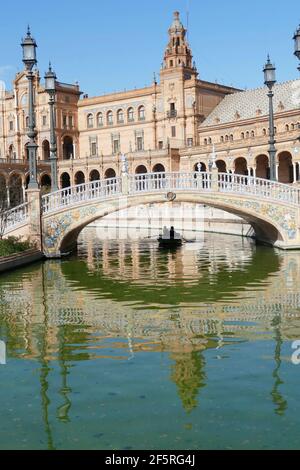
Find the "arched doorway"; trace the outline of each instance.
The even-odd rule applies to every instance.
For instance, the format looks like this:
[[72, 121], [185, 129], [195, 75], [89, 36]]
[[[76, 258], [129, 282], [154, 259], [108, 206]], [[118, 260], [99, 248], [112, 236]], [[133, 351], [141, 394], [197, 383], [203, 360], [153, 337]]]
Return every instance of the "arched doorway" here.
[[61, 183], [61, 187], [62, 189], [67, 188], [69, 188], [71, 185], [70, 175], [68, 174], [69, 173], [63, 172], [60, 178]]
[[278, 174], [278, 181], [282, 183], [289, 184], [294, 182], [293, 172], [292, 155], [288, 152], [281, 152], [278, 156], [279, 165]]
[[246, 159], [242, 157], [235, 159], [234, 166], [235, 170], [235, 174], [240, 175], [248, 175], [248, 168]]
[[14, 174], [10, 176], [8, 185], [9, 187], [9, 193], [10, 207], [14, 207], [19, 205], [23, 203], [22, 177], [18, 174]]
[[106, 170], [105, 173], [105, 179], [115, 178], [116, 176], [115, 170], [111, 168], [110, 168]]
[[161, 164], [160, 163], [156, 164], [153, 168], [153, 172], [156, 173], [160, 173], [165, 172], [165, 167]]
[[43, 174], [45, 175], [42, 175], [40, 184], [41, 186], [41, 192], [42, 194], [46, 194], [50, 192], [51, 192], [51, 177], [47, 174]]
[[144, 165], [140, 165], [136, 168], [135, 173], [138, 174], [145, 174], [147, 173], [147, 169]]
[[256, 159], [256, 176], [257, 178], [270, 179], [270, 175], [269, 160], [268, 156], [267, 156], [263, 154], [261, 155], [259, 155]]
[[95, 181], [99, 181], [100, 179], [100, 174], [98, 170], [92, 170], [90, 173], [89, 177], [89, 181], [91, 182]]
[[227, 172], [227, 168], [226, 163], [224, 160], [217, 160], [216, 163], [217, 169], [218, 167], [218, 172], [221, 173], [225, 173]]
[[201, 162], [194, 164], [194, 171], [197, 172], [206, 172], [207, 168], [206, 169], [206, 164], [202, 162]]
[[67, 136], [63, 138], [63, 159], [66, 160], [73, 158], [74, 154], [73, 140], [71, 137]]
[[80, 185], [85, 183], [85, 176], [83, 172], [82, 171], [78, 171], [75, 175], [75, 185]]
[[50, 145], [48, 140], [44, 140], [42, 144], [43, 161], [44, 160], [49, 160], [50, 158]]

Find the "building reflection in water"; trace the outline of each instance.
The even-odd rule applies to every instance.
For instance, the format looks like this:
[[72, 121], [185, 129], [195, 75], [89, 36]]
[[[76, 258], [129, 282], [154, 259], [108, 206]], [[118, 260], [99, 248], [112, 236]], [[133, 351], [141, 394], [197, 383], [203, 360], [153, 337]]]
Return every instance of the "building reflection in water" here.
[[[55, 447], [51, 433], [49, 388], [54, 362], [59, 365], [61, 383], [57, 391], [61, 399], [56, 416], [61, 423], [71, 421], [72, 389], [68, 384], [74, 362], [96, 359], [131, 360], [141, 352], [165, 352], [171, 361], [170, 379], [175, 385], [184, 410], [188, 413], [197, 407], [203, 389], [210, 379], [206, 367], [206, 352], [214, 349], [219, 351], [236, 341], [270, 341], [269, 332], [274, 331], [274, 356], [273, 387], [270, 391], [277, 415], [284, 415], [288, 407], [280, 374], [283, 341], [300, 338], [300, 297], [296, 287], [300, 284], [300, 256], [296, 253], [282, 253], [252, 246], [250, 241], [223, 237], [221, 245], [210, 236], [210, 243], [201, 250], [186, 248], [173, 252], [160, 252], [152, 242], [105, 242], [99, 245], [87, 234], [82, 237], [78, 256], [64, 261], [51, 260], [28, 269], [25, 274], [21, 271], [7, 276], [0, 284], [0, 334], [7, 339], [8, 356], [29, 359], [37, 359], [40, 363], [40, 390], [43, 418], [49, 450]], [[118, 354], [109, 354], [111, 349], [117, 350]]]

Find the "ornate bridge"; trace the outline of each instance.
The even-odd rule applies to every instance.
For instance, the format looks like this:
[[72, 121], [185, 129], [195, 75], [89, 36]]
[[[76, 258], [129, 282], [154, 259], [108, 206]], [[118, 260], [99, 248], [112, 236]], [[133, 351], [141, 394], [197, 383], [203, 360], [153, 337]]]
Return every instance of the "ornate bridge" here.
[[222, 173], [212, 170], [211, 172], [195, 173], [153, 173], [134, 175], [125, 174], [121, 177], [92, 182], [68, 188], [40, 197], [40, 190], [27, 190], [28, 202], [7, 212], [7, 220], [5, 235], [20, 235], [29, 237], [49, 257], [57, 257], [73, 248], [79, 233], [87, 225], [96, 220], [113, 212], [142, 204], [167, 202], [176, 198], [176, 202], [187, 202], [203, 204], [224, 210], [242, 217], [251, 224], [258, 240], [283, 249], [300, 249], [300, 189], [287, 185], [258, 178]]

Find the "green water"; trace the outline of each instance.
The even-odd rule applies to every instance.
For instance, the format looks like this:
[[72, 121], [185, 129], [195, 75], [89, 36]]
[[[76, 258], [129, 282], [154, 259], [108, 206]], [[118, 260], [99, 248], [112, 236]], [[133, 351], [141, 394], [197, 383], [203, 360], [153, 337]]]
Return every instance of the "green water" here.
[[93, 230], [88, 228], [80, 239], [78, 255], [61, 261], [48, 261], [0, 276], [0, 339], [6, 343], [6, 365], [0, 365], [0, 449], [7, 449], [254, 449], [300, 449], [300, 367], [291, 362], [293, 341], [300, 339], [300, 252], [286, 253], [254, 245], [252, 241], [230, 236], [207, 235], [204, 245], [189, 244], [174, 252], [160, 251], [152, 241], [98, 241]]

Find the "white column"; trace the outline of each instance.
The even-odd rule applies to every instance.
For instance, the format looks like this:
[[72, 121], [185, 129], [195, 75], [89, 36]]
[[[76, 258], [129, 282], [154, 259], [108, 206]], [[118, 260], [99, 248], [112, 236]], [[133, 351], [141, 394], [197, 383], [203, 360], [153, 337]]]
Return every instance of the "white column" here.
[[7, 193], [7, 206], [9, 209], [10, 205], [10, 191], [8, 186], [6, 187]]
[[279, 164], [276, 164], [276, 179], [278, 182], [279, 176]]
[[297, 176], [296, 167], [297, 163], [295, 162], [293, 162], [293, 182], [295, 183], [297, 180]]
[[76, 144], [77, 143], [73, 142], [73, 158], [76, 159], [77, 157], [77, 151]]
[[23, 201], [24, 204], [26, 201], [26, 194], [25, 185], [23, 182], [22, 187]]
[[256, 167], [254, 167], [253, 170], [253, 177], [256, 178]]

